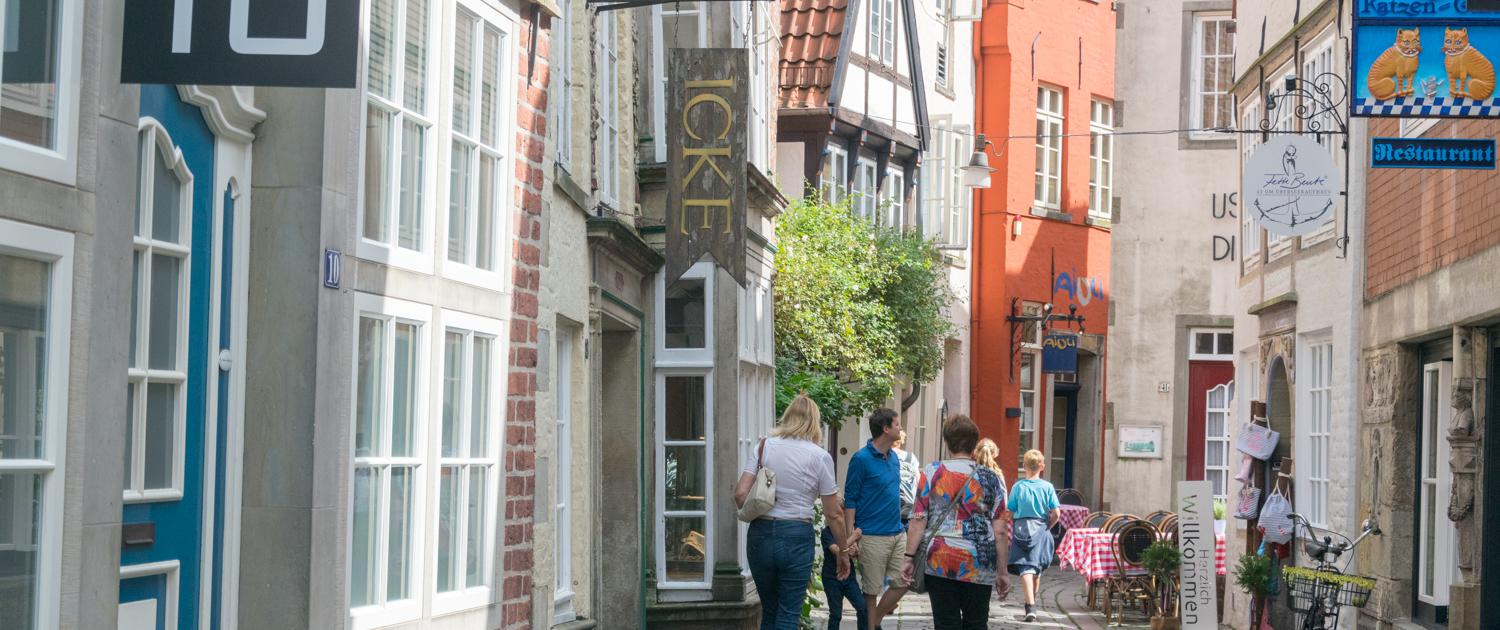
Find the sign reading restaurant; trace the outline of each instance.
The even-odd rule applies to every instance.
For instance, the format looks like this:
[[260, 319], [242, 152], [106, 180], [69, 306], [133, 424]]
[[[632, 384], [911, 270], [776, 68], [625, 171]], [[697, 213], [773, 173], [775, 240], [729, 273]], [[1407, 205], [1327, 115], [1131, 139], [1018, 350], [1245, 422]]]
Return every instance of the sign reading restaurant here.
[[[126, 0], [120, 76], [121, 83], [353, 88], [357, 82], [360, 15], [360, 0]], [[376, 11], [386, 4], [375, 2]]]
[[1500, 58], [1500, 0], [1355, 0], [1354, 7], [1351, 116], [1479, 118], [1500, 116], [1500, 98], [1496, 93], [1494, 61]]
[[1494, 139], [1400, 138], [1388, 138], [1378, 137], [1371, 140], [1371, 167], [1376, 168], [1429, 168], [1494, 170], [1496, 162], [1496, 143]]
[[747, 168], [748, 56], [743, 49], [672, 49], [669, 54], [666, 121], [668, 199], [666, 209], [666, 282], [671, 284], [707, 253], [743, 287], [746, 270], [745, 236], [747, 209]]

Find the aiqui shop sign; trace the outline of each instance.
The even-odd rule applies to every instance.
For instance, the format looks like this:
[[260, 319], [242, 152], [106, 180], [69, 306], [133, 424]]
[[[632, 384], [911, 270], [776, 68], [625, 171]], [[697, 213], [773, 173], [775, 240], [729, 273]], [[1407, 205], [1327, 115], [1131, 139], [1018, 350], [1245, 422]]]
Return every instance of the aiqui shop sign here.
[[359, 0], [126, 0], [120, 82], [140, 84], [178, 84], [350, 88], [357, 86], [360, 7]]
[[1328, 149], [1309, 138], [1295, 135], [1281, 135], [1272, 137], [1256, 149], [1244, 166], [1242, 185], [1243, 201], [1241, 212], [1247, 212], [1271, 234], [1288, 237], [1308, 235], [1332, 220], [1340, 186], [1333, 159]]
[[748, 56], [743, 48], [719, 48], [715, 49], [672, 49], [669, 54], [666, 117], [668, 199], [665, 211], [666, 235], [665, 281], [670, 284], [708, 254], [743, 287], [746, 270], [745, 226], [748, 202], [747, 187]]
[[1355, 0], [1354, 7], [1352, 83], [1355, 89], [1350, 102], [1351, 116], [1479, 118], [1500, 117], [1500, 100], [1497, 96], [1494, 59], [1500, 58], [1500, 0]]

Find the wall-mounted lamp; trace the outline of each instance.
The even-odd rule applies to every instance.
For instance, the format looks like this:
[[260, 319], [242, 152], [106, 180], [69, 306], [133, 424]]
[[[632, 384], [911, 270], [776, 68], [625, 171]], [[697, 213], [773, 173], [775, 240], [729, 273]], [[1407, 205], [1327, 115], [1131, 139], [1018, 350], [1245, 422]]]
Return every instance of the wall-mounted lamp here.
[[989, 166], [986, 148], [993, 145], [980, 133], [976, 138], [974, 151], [967, 165], [961, 168], [962, 174], [962, 182], [965, 187], [977, 189], [988, 189], [991, 185], [991, 179], [990, 175], [995, 169]]
[[1018, 238], [1022, 235], [1023, 229], [1022, 222], [1019, 216], [1012, 219], [1012, 232], [1013, 238]]

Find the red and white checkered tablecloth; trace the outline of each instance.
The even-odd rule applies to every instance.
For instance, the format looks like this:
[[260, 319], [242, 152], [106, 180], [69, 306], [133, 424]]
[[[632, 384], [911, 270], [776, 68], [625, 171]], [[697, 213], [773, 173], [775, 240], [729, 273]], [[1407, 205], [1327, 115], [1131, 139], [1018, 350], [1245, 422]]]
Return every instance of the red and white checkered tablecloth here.
[[1065, 505], [1060, 505], [1058, 509], [1059, 511], [1059, 523], [1066, 529], [1070, 530], [1081, 527], [1091, 512], [1089, 508], [1085, 506]]
[[[1117, 563], [1112, 550], [1112, 542], [1114, 534], [1105, 533], [1096, 528], [1079, 528], [1067, 530], [1056, 552], [1063, 568], [1071, 568], [1081, 573], [1090, 582], [1105, 577], [1118, 575]], [[1225, 559], [1225, 538], [1221, 535], [1216, 535], [1215, 561], [1217, 573], [1221, 575], [1226, 574]], [[1131, 571], [1130, 574], [1143, 574], [1145, 571]]]

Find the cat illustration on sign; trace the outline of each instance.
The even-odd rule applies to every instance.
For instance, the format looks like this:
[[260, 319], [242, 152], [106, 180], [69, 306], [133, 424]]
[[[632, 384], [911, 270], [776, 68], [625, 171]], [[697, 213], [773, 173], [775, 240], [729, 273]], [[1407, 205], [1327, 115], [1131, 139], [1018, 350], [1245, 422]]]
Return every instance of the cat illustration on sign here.
[[1493, 92], [1495, 85], [1495, 72], [1493, 64], [1482, 54], [1470, 45], [1468, 28], [1445, 29], [1443, 49], [1445, 56], [1445, 66], [1448, 76], [1450, 92], [1454, 97], [1481, 100], [1488, 99]]
[[1419, 29], [1398, 29], [1395, 43], [1378, 57], [1371, 66], [1367, 79], [1367, 85], [1371, 95], [1374, 99], [1382, 101], [1414, 94], [1414, 78], [1418, 68], [1421, 49]]

